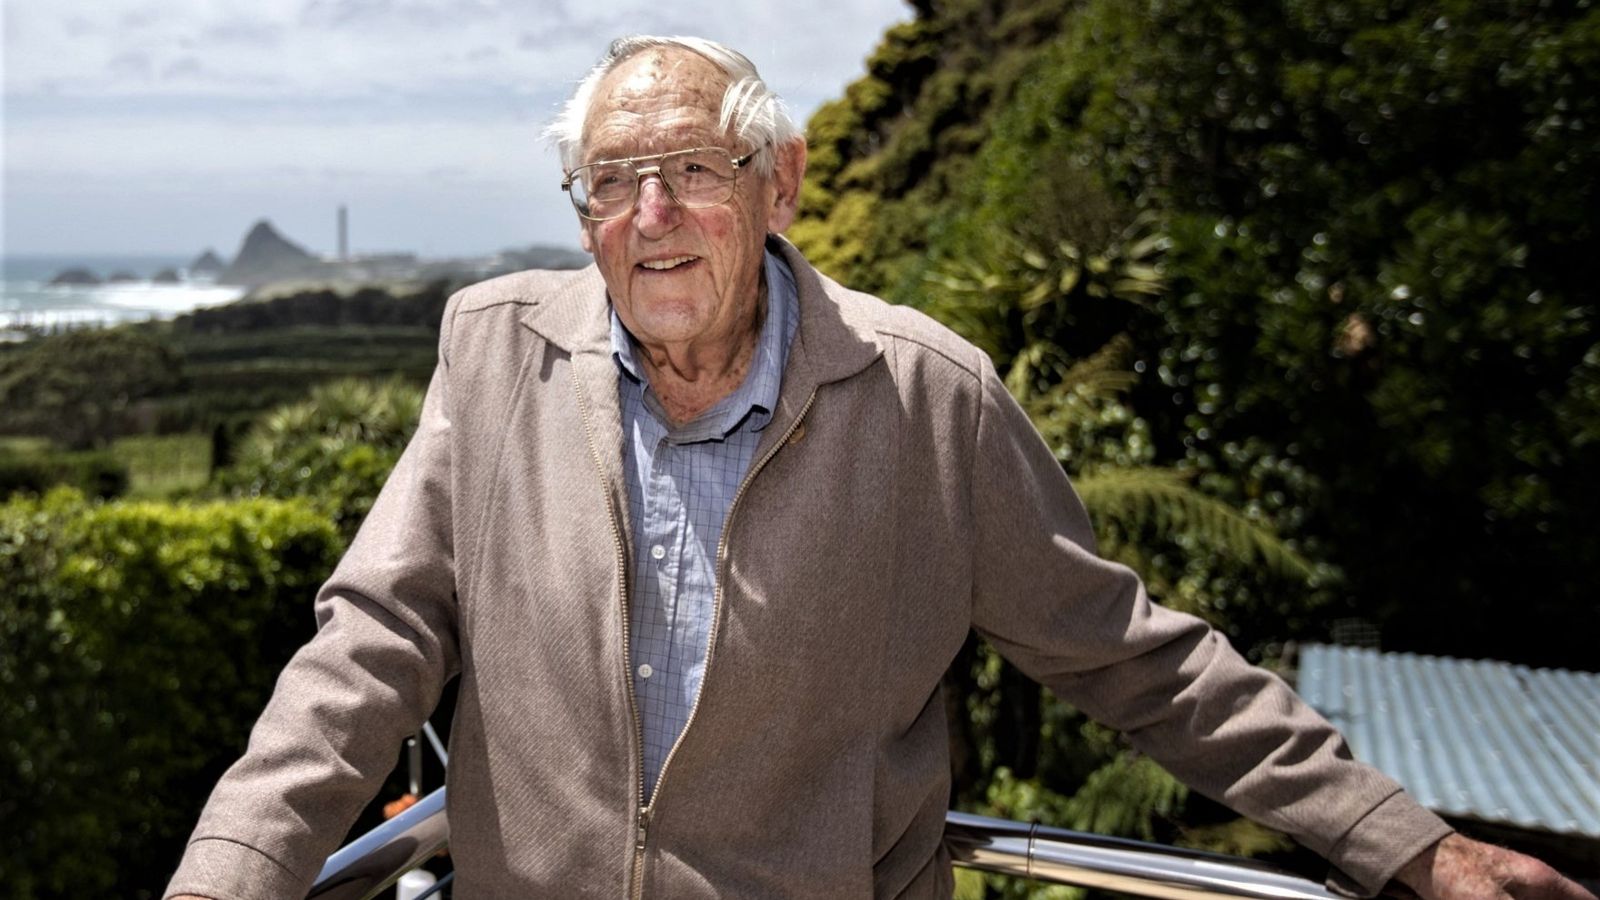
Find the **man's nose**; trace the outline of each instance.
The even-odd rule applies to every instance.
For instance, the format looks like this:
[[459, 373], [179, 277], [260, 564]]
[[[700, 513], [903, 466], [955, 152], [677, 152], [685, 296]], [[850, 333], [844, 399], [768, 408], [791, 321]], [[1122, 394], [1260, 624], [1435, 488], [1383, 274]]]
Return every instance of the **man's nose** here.
[[638, 188], [636, 226], [647, 234], [668, 231], [677, 224], [681, 208], [671, 194], [659, 173], [649, 173], [641, 176]]

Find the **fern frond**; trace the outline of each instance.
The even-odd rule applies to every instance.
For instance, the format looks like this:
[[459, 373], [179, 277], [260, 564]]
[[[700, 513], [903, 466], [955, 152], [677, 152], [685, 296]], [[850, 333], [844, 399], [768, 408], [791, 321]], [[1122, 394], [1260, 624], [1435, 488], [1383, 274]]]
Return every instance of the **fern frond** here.
[[1258, 561], [1280, 573], [1303, 580], [1311, 578], [1312, 571], [1309, 563], [1268, 529], [1251, 521], [1232, 507], [1189, 486], [1185, 473], [1163, 468], [1139, 467], [1122, 469], [1104, 469], [1081, 475], [1074, 483], [1081, 498], [1092, 514], [1112, 521], [1131, 534], [1147, 528], [1168, 536], [1188, 534], [1242, 561]]
[[1237, 856], [1250, 857], [1291, 850], [1295, 846], [1293, 840], [1286, 835], [1244, 818], [1240, 818], [1225, 822], [1183, 829], [1175, 842], [1177, 846]]
[[1137, 383], [1138, 375], [1126, 369], [1126, 361], [1132, 349], [1131, 339], [1124, 333], [1114, 337], [1092, 355], [1073, 364], [1064, 374], [1058, 390], [1075, 391], [1082, 396], [1095, 399], [1111, 399], [1119, 396]]
[[1187, 798], [1188, 788], [1147, 757], [1124, 753], [1089, 775], [1084, 784], [1067, 803], [1068, 828], [1102, 834], [1133, 837], [1148, 841], [1154, 839], [1154, 823], [1157, 818], [1167, 818], [1177, 813]]

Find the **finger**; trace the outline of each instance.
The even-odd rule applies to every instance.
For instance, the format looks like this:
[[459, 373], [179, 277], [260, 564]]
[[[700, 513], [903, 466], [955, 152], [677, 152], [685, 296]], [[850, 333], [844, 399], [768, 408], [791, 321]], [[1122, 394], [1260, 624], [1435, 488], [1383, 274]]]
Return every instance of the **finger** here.
[[1517, 900], [1596, 900], [1595, 895], [1546, 864], [1528, 857], [1520, 857], [1510, 866], [1503, 883], [1505, 889]]
[[1531, 883], [1521, 884], [1514, 883], [1508, 886], [1516, 900], [1596, 900], [1596, 896], [1574, 881], [1552, 870], [1548, 870], [1546, 876]]

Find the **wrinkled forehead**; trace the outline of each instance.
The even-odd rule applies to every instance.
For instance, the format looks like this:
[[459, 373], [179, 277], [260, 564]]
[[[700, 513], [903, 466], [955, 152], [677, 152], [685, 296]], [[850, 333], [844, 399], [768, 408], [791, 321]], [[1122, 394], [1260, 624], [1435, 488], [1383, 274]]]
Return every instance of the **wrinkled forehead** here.
[[696, 146], [711, 145], [732, 147], [730, 136], [717, 125], [728, 78], [715, 64], [693, 52], [668, 48], [647, 50], [621, 62], [598, 83], [586, 118], [583, 139], [584, 162], [664, 152]]

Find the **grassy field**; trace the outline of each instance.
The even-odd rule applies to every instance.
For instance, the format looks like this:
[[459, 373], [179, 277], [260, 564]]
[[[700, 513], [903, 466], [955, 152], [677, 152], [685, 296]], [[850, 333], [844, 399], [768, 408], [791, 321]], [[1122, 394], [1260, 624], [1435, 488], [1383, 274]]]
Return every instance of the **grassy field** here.
[[[188, 434], [133, 436], [115, 440], [107, 450], [128, 471], [126, 496], [139, 499], [165, 499], [204, 487], [210, 475], [212, 446], [208, 435], [196, 433]], [[56, 448], [47, 438], [26, 436], [0, 436], [0, 459], [86, 457], [93, 452], [74, 453]]]
[[191, 433], [170, 435], [129, 437], [116, 440], [111, 447], [113, 454], [129, 468], [129, 497], [152, 499], [164, 498], [200, 488], [207, 482], [211, 466], [211, 443], [208, 435]]
[[9, 456], [28, 456], [44, 452], [50, 449], [50, 440], [40, 437], [14, 436], [0, 436], [0, 457]]
[[301, 326], [236, 333], [174, 333], [166, 337], [183, 360], [185, 388], [157, 400], [163, 431], [205, 430], [215, 423], [251, 416], [282, 404], [300, 401], [317, 384], [344, 377], [387, 378], [398, 376], [418, 384], [426, 384], [436, 361], [438, 334], [424, 327], [380, 326]]
[[[225, 437], [238, 438], [255, 418], [274, 407], [303, 400], [313, 387], [340, 378], [354, 377], [381, 380], [398, 377], [421, 386], [426, 384], [436, 362], [438, 331], [423, 325], [299, 325], [226, 332], [175, 329], [170, 323], [147, 323], [138, 327], [162, 341], [181, 363], [181, 378], [178, 385], [144, 397], [117, 430], [141, 430], [145, 435], [115, 439], [108, 448], [115, 464], [127, 467], [127, 496], [144, 499], [172, 498], [204, 487], [211, 473], [213, 429]], [[70, 454], [41, 436], [0, 435], [0, 462], [42, 458], [58, 464], [89, 465], [84, 461], [69, 461], [86, 454]], [[103, 453], [93, 455], [101, 468], [115, 468]], [[99, 490], [81, 476], [75, 482], [89, 491]], [[24, 347], [0, 347], [0, 359]]]

